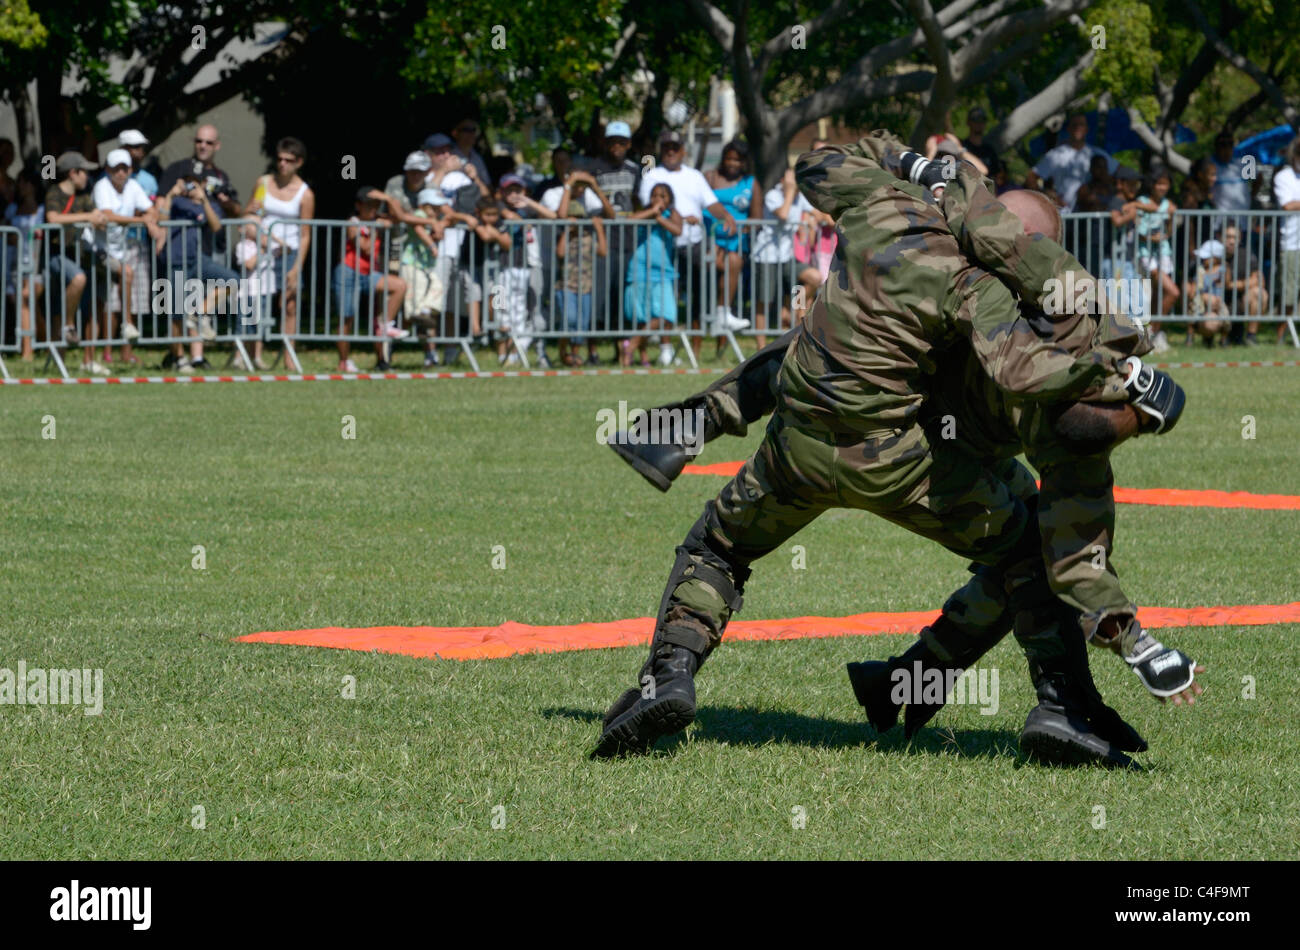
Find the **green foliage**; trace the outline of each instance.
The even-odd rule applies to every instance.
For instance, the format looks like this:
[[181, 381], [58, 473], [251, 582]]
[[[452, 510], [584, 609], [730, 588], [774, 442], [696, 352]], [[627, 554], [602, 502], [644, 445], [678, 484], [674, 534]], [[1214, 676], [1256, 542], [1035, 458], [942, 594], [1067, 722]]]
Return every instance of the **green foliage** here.
[[37, 14], [30, 9], [27, 0], [0, 0], [0, 49], [8, 45], [22, 51], [41, 49], [48, 39], [48, 31]]
[[1085, 74], [1085, 80], [1096, 93], [1109, 92], [1119, 102], [1133, 106], [1148, 123], [1155, 123], [1159, 113], [1159, 103], [1150, 90], [1160, 62], [1160, 55], [1153, 42], [1153, 14], [1150, 5], [1136, 0], [1103, 0], [1088, 10], [1083, 37], [1095, 50], [1094, 62]]

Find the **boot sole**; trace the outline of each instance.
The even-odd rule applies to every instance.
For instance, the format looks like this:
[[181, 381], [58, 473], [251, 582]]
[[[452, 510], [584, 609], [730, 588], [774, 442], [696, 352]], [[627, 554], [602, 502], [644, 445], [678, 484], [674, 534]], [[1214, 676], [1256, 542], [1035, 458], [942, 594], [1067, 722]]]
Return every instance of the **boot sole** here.
[[647, 754], [659, 738], [682, 731], [695, 720], [695, 706], [683, 698], [671, 697], [639, 708], [635, 707], [617, 718], [604, 730], [596, 747], [590, 754], [590, 758], [605, 758], [628, 754]]
[[608, 442], [609, 447], [622, 459], [632, 467], [657, 489], [665, 493], [672, 487], [672, 481], [662, 472], [631, 451], [623, 444], [616, 442]]
[[1137, 768], [1136, 763], [1122, 752], [1108, 744], [1106, 749], [1090, 746], [1079, 742], [1074, 733], [1060, 731], [1047, 724], [1038, 723], [1032, 726], [1027, 725], [1020, 739], [1020, 749], [1029, 758], [1050, 765], [1090, 765], [1095, 764], [1113, 768]]

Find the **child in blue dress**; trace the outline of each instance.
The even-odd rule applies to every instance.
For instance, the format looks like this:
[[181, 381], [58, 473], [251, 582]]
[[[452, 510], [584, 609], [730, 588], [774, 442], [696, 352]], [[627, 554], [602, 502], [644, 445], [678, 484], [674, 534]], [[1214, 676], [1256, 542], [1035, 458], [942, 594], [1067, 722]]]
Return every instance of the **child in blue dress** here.
[[[683, 221], [674, 206], [673, 192], [667, 184], [659, 183], [651, 190], [649, 207], [628, 216], [635, 219], [653, 219], [648, 232], [629, 259], [626, 275], [624, 310], [639, 328], [645, 327], [652, 331], [672, 330], [676, 323], [676, 299], [675, 238], [682, 233]], [[641, 366], [650, 365], [646, 357], [647, 338], [642, 333], [627, 341], [620, 354], [620, 365], [631, 366], [633, 349], [639, 351]], [[671, 365], [676, 349], [671, 343], [663, 342], [659, 357], [661, 365]]]

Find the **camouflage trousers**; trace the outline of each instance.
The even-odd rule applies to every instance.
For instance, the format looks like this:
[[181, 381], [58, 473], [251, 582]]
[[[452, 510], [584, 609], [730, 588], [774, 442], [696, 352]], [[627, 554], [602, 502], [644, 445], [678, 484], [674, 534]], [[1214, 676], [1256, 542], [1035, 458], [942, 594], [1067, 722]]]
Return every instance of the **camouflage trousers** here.
[[[985, 379], [975, 359], [958, 352], [942, 368], [920, 424], [863, 442], [799, 428], [778, 412], [759, 450], [707, 508], [684, 542], [661, 611], [656, 635], [706, 654], [719, 643], [732, 607], [705, 581], [682, 576], [682, 564], [695, 560], [726, 571], [742, 587], [752, 562], [773, 550], [829, 507], [867, 509], [972, 561], [973, 577], [944, 603], [949, 642], [937, 643], [931, 630], [924, 633], [932, 652], [944, 660], [982, 654], [1013, 625], [1030, 660], [1059, 655], [1062, 648], [1055, 597], [1079, 611], [1085, 634], [1106, 616], [1136, 612], [1121, 590], [1108, 556], [1113, 527], [1112, 479], [1107, 455], [1081, 457], [1062, 450], [1053, 440], [1045, 411], [1011, 409]], [[740, 434], [775, 406], [777, 372], [797, 327], [686, 403], [705, 403], [719, 431]], [[862, 472], [883, 468], [904, 472], [900, 490], [885, 498], [862, 490]], [[1014, 459], [1026, 434], [1037, 446], [1031, 458], [1044, 474], [1043, 497], [1028, 470]], [[1038, 522], [1042, 498], [1049, 502], [1043, 525]]]

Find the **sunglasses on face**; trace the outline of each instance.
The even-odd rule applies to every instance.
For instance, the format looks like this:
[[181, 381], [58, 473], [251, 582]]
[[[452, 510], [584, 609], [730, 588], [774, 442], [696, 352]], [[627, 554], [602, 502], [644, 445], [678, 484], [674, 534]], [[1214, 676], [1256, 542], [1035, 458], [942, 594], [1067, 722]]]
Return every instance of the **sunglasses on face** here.
[[293, 156], [283, 156], [283, 155], [276, 158], [277, 163], [287, 163], [292, 164], [298, 161], [297, 157]]
[[217, 144], [216, 140], [211, 140], [199, 138], [194, 139], [195, 144], [200, 144], [213, 145]]

